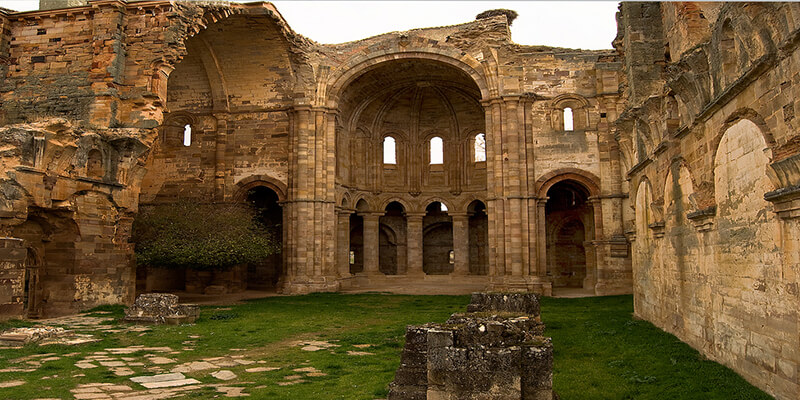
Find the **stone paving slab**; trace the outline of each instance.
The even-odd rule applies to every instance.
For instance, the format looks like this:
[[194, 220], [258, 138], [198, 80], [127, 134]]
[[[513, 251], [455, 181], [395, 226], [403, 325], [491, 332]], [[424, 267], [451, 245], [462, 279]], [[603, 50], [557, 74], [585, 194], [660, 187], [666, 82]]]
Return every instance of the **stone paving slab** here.
[[212, 373], [211, 376], [218, 379], [228, 381], [226, 380], [231, 380], [237, 378], [236, 374], [229, 370], [221, 370]]

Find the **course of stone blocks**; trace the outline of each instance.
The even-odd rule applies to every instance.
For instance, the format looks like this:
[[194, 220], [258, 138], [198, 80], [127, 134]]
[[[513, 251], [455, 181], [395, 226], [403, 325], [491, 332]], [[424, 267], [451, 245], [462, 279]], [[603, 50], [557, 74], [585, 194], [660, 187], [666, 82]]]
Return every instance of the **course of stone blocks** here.
[[447, 399], [472, 400], [484, 399], [507, 400], [529, 399], [546, 400], [555, 398], [552, 389], [553, 348], [549, 338], [543, 337], [544, 326], [539, 317], [539, 304], [537, 295], [514, 293], [474, 293], [468, 308], [468, 313], [455, 313], [443, 324], [428, 324], [421, 326], [408, 326], [406, 332], [406, 343], [395, 379], [390, 385], [389, 400]]

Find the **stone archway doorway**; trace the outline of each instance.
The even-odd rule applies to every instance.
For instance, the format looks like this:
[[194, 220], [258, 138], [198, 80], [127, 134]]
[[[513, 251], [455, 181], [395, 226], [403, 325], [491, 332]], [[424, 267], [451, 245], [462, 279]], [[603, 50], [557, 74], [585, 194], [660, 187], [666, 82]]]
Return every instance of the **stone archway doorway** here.
[[591, 243], [594, 237], [594, 211], [592, 206], [589, 202], [590, 193], [588, 188], [579, 182], [569, 179], [558, 182], [551, 186], [547, 192], [548, 199], [545, 207], [546, 235], [547, 275], [552, 283], [553, 288], [593, 288], [595, 264], [591, 252], [592, 248]]
[[428, 205], [426, 209], [426, 214], [423, 219], [423, 271], [429, 275], [447, 275], [453, 272], [454, 266], [453, 239], [453, 227], [452, 218], [448, 215], [447, 208], [442, 203], [435, 201]]
[[[246, 202], [255, 210], [256, 216], [260, 223], [270, 231], [278, 242], [280, 248], [282, 247], [283, 233], [283, 211], [279, 201], [281, 197], [272, 189], [265, 186], [256, 186], [249, 189], [246, 196]], [[275, 290], [279, 285], [280, 279], [283, 275], [282, 253], [276, 253], [261, 262], [247, 265], [246, 288], [252, 290]]]

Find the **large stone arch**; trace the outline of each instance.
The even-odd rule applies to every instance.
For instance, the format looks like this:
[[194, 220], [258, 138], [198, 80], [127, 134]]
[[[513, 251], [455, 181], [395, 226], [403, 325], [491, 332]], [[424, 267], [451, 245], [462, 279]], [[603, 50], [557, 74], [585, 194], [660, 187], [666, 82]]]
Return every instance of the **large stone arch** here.
[[[760, 114], [753, 110], [748, 108], [743, 108], [735, 111], [729, 116], [709, 142], [708, 145], [711, 152], [710, 159], [713, 163], [709, 169], [711, 173], [708, 179], [709, 185], [715, 185], [716, 179], [716, 162], [722, 139], [731, 127], [743, 121], [749, 122], [758, 133], [764, 144], [763, 150], [767, 151], [768, 165], [772, 162], [773, 152], [776, 146], [776, 141], [767, 124]], [[778, 185], [776, 178], [770, 169], [765, 168], [764, 172], [772, 181], [773, 185]], [[710, 199], [703, 199], [710, 204], [716, 204], [716, 201], [713, 200], [716, 196], [715, 192], [711, 192]]]
[[412, 48], [388, 53], [384, 51], [373, 54], [365, 54], [354, 57], [344, 63], [329, 75], [326, 83], [320, 82], [317, 95], [317, 99], [330, 107], [335, 107], [338, 103], [341, 92], [353, 81], [360, 76], [384, 63], [399, 60], [416, 59], [438, 61], [452, 66], [469, 75], [478, 87], [481, 93], [482, 99], [488, 99], [490, 95], [490, 89], [483, 74], [479, 72], [482, 68], [480, 63], [473, 57], [466, 55], [462, 55], [454, 50], [438, 48]]
[[[189, 53], [185, 42], [201, 33], [215, 27], [219, 23], [237, 15], [252, 16], [263, 16], [269, 19], [278, 29], [287, 44], [296, 45], [302, 44], [307, 41], [298, 35], [292, 30], [272, 3], [258, 3], [240, 4], [233, 7], [217, 7], [206, 5], [198, 5], [187, 3], [174, 4], [176, 11], [183, 17], [181, 23], [186, 25], [182, 36], [177, 38], [178, 45], [175, 51], [162, 54], [156, 58], [150, 59], [147, 64], [150, 71], [145, 75], [149, 77], [147, 87], [154, 93], [161, 98], [159, 88], [167, 86], [165, 81], [174, 70], [176, 65]], [[213, 52], [207, 55], [214, 61], [214, 56]], [[311, 70], [302, 72], [308, 74]], [[224, 80], [221, 84], [224, 89]], [[300, 67], [295, 65], [295, 69]], [[219, 93], [224, 95], [224, 91]]]
[[590, 172], [575, 168], [564, 168], [552, 171], [545, 174], [538, 179], [535, 186], [536, 188], [537, 197], [542, 198], [546, 197], [549, 189], [558, 182], [566, 180], [573, 180], [584, 185], [589, 192], [591, 196], [596, 196], [600, 195], [600, 178]]
[[250, 189], [259, 186], [264, 186], [269, 188], [275, 192], [278, 195], [279, 201], [286, 201], [288, 192], [287, 185], [281, 181], [268, 175], [254, 175], [242, 179], [236, 183], [236, 188], [233, 197], [233, 202], [240, 202], [245, 200]]

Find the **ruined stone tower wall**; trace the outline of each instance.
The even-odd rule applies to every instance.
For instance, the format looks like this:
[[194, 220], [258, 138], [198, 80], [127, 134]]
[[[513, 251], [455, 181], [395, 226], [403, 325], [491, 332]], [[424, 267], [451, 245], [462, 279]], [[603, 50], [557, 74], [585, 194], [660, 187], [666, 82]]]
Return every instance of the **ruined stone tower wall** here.
[[[646, 50], [663, 59], [662, 67], [652, 67], [647, 78], [659, 86], [641, 96], [628, 96], [626, 110], [617, 122], [619, 142], [629, 168], [624, 173], [630, 184], [630, 206], [626, 219], [633, 250], [635, 314], [672, 333], [713, 359], [732, 367], [750, 381], [781, 399], [795, 399], [798, 392], [799, 345], [797, 273], [798, 269], [797, 215], [798, 159], [800, 152], [796, 126], [798, 54], [797, 41], [799, 8], [793, 3], [768, 4], [754, 3], [622, 3], [619, 48], [627, 58]], [[629, 68], [627, 82], [636, 79], [636, 71]]]

